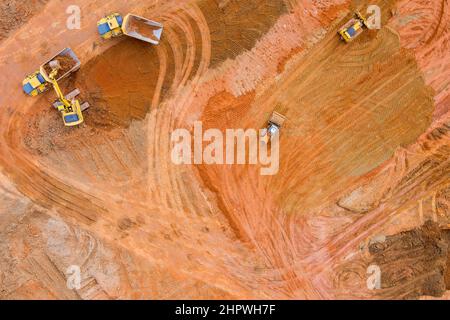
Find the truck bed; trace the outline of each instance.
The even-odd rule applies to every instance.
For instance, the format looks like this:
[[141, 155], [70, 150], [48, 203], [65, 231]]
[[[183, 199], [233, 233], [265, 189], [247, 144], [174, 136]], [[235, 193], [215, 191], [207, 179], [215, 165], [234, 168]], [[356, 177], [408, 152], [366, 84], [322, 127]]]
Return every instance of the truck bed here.
[[162, 24], [133, 14], [129, 14], [125, 16], [122, 27], [124, 34], [146, 42], [147, 42], [158, 45], [162, 34], [163, 28]]

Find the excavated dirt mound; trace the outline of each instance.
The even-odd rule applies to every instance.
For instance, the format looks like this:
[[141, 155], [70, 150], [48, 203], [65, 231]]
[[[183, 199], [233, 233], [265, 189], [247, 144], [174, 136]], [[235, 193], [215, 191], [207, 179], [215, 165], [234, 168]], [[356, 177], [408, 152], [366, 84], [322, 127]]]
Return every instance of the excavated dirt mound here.
[[[369, 246], [369, 252], [374, 256], [372, 262], [380, 267], [381, 271], [381, 289], [388, 289], [395, 288], [399, 297], [406, 298], [416, 298], [423, 295], [438, 297], [442, 296], [445, 291], [449, 289], [449, 266], [450, 251], [449, 232], [441, 230], [437, 224], [429, 221], [421, 228], [410, 231], [404, 232], [397, 235], [387, 237], [385, 241], [381, 243], [376, 243]], [[409, 293], [406, 295], [402, 296], [401, 291]]]
[[111, 128], [128, 126], [132, 120], [143, 120], [149, 111], [158, 81], [160, 65], [156, 49], [147, 43], [130, 38], [123, 38], [114, 46], [84, 65], [76, 75], [74, 85], [82, 90], [84, 97], [93, 107], [89, 110], [90, 116], [86, 117], [86, 125], [97, 128]]

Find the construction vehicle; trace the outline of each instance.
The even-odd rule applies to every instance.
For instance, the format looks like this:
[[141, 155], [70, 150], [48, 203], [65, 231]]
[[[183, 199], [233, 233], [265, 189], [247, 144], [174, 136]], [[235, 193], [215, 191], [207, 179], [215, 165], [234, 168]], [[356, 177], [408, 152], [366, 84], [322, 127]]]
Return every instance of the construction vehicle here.
[[25, 93], [31, 96], [35, 96], [47, 90], [48, 88], [48, 84], [40, 73], [41, 72], [37, 71], [30, 75], [29, 75], [23, 80], [22, 85], [23, 89]]
[[280, 130], [284, 123], [286, 119], [286, 117], [277, 112], [274, 111], [271, 116], [268, 122], [267, 126], [263, 131], [261, 137], [262, 137], [264, 142], [267, 143], [271, 140], [274, 136], [279, 134]]
[[34, 96], [45, 91], [52, 85], [57, 95], [58, 99], [53, 105], [57, 110], [61, 112], [65, 126], [74, 126], [83, 122], [82, 110], [83, 111], [89, 107], [89, 103], [85, 102], [81, 106], [78, 100], [74, 99], [80, 92], [77, 88], [66, 96], [62, 92], [58, 83], [61, 80], [67, 77], [80, 68], [80, 61], [73, 51], [69, 48], [65, 48], [58, 53], [46, 62], [40, 66], [39, 70], [25, 78], [23, 82], [23, 88], [26, 93], [32, 96]]
[[49, 69], [48, 64], [52, 61], [61, 57], [67, 60], [73, 60], [73, 67], [68, 70], [59, 76], [56, 80], [59, 81], [67, 77], [72, 73], [76, 71], [80, 68], [80, 62], [74, 52], [69, 48], [65, 48], [59, 52], [45, 63], [41, 65], [39, 70], [29, 75], [23, 80], [22, 85], [23, 89], [25, 93], [31, 96], [35, 96], [48, 90], [50, 86], [50, 81], [48, 77], [47, 72]]
[[352, 41], [356, 38], [363, 32], [364, 28], [364, 27], [368, 27], [366, 18], [361, 14], [357, 11], [356, 10], [355, 15], [355, 16], [339, 29], [338, 34], [340, 35], [341, 39], [348, 43]]
[[158, 45], [163, 31], [163, 25], [157, 22], [132, 14], [127, 14], [124, 18], [118, 13], [112, 13], [97, 22], [98, 31], [101, 37], [105, 39], [108, 39], [119, 36], [123, 34], [155, 45]]
[[113, 13], [103, 18], [99, 21], [97, 23], [98, 32], [99, 32], [102, 38], [106, 39], [110, 39], [110, 38], [119, 36], [123, 34], [122, 27], [123, 18], [122, 17], [119, 13]]
[[80, 124], [84, 121], [83, 117], [82, 112], [90, 106], [86, 101], [81, 107], [80, 103], [75, 97], [80, 93], [78, 89], [74, 90], [65, 97], [62, 92], [56, 79], [57, 74], [61, 67], [57, 59], [50, 62], [52, 69], [48, 77], [57, 95], [58, 99], [53, 105], [59, 112], [61, 112], [63, 121], [65, 126], [75, 126]]

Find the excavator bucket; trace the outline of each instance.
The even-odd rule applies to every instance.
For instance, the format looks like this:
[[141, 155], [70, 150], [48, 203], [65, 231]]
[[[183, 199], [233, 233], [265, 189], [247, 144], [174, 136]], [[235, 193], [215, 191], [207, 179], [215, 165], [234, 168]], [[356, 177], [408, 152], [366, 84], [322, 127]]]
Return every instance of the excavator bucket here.
[[163, 25], [157, 22], [135, 15], [131, 14], [127, 14], [123, 20], [122, 29], [124, 34], [132, 37], [155, 45], [159, 44], [163, 29]]

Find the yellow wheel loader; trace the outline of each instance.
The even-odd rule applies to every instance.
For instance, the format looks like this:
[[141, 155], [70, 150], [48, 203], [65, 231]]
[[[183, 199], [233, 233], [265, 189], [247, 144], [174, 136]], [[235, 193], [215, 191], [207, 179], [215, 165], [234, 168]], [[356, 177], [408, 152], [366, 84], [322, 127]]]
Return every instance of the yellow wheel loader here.
[[365, 17], [357, 11], [356, 13], [355, 11], [355, 17], [350, 20], [343, 26], [339, 29], [338, 34], [340, 35], [341, 39], [348, 43], [352, 41], [356, 38], [362, 33], [364, 29], [362, 28], [366, 27], [367, 29], [367, 21]]

